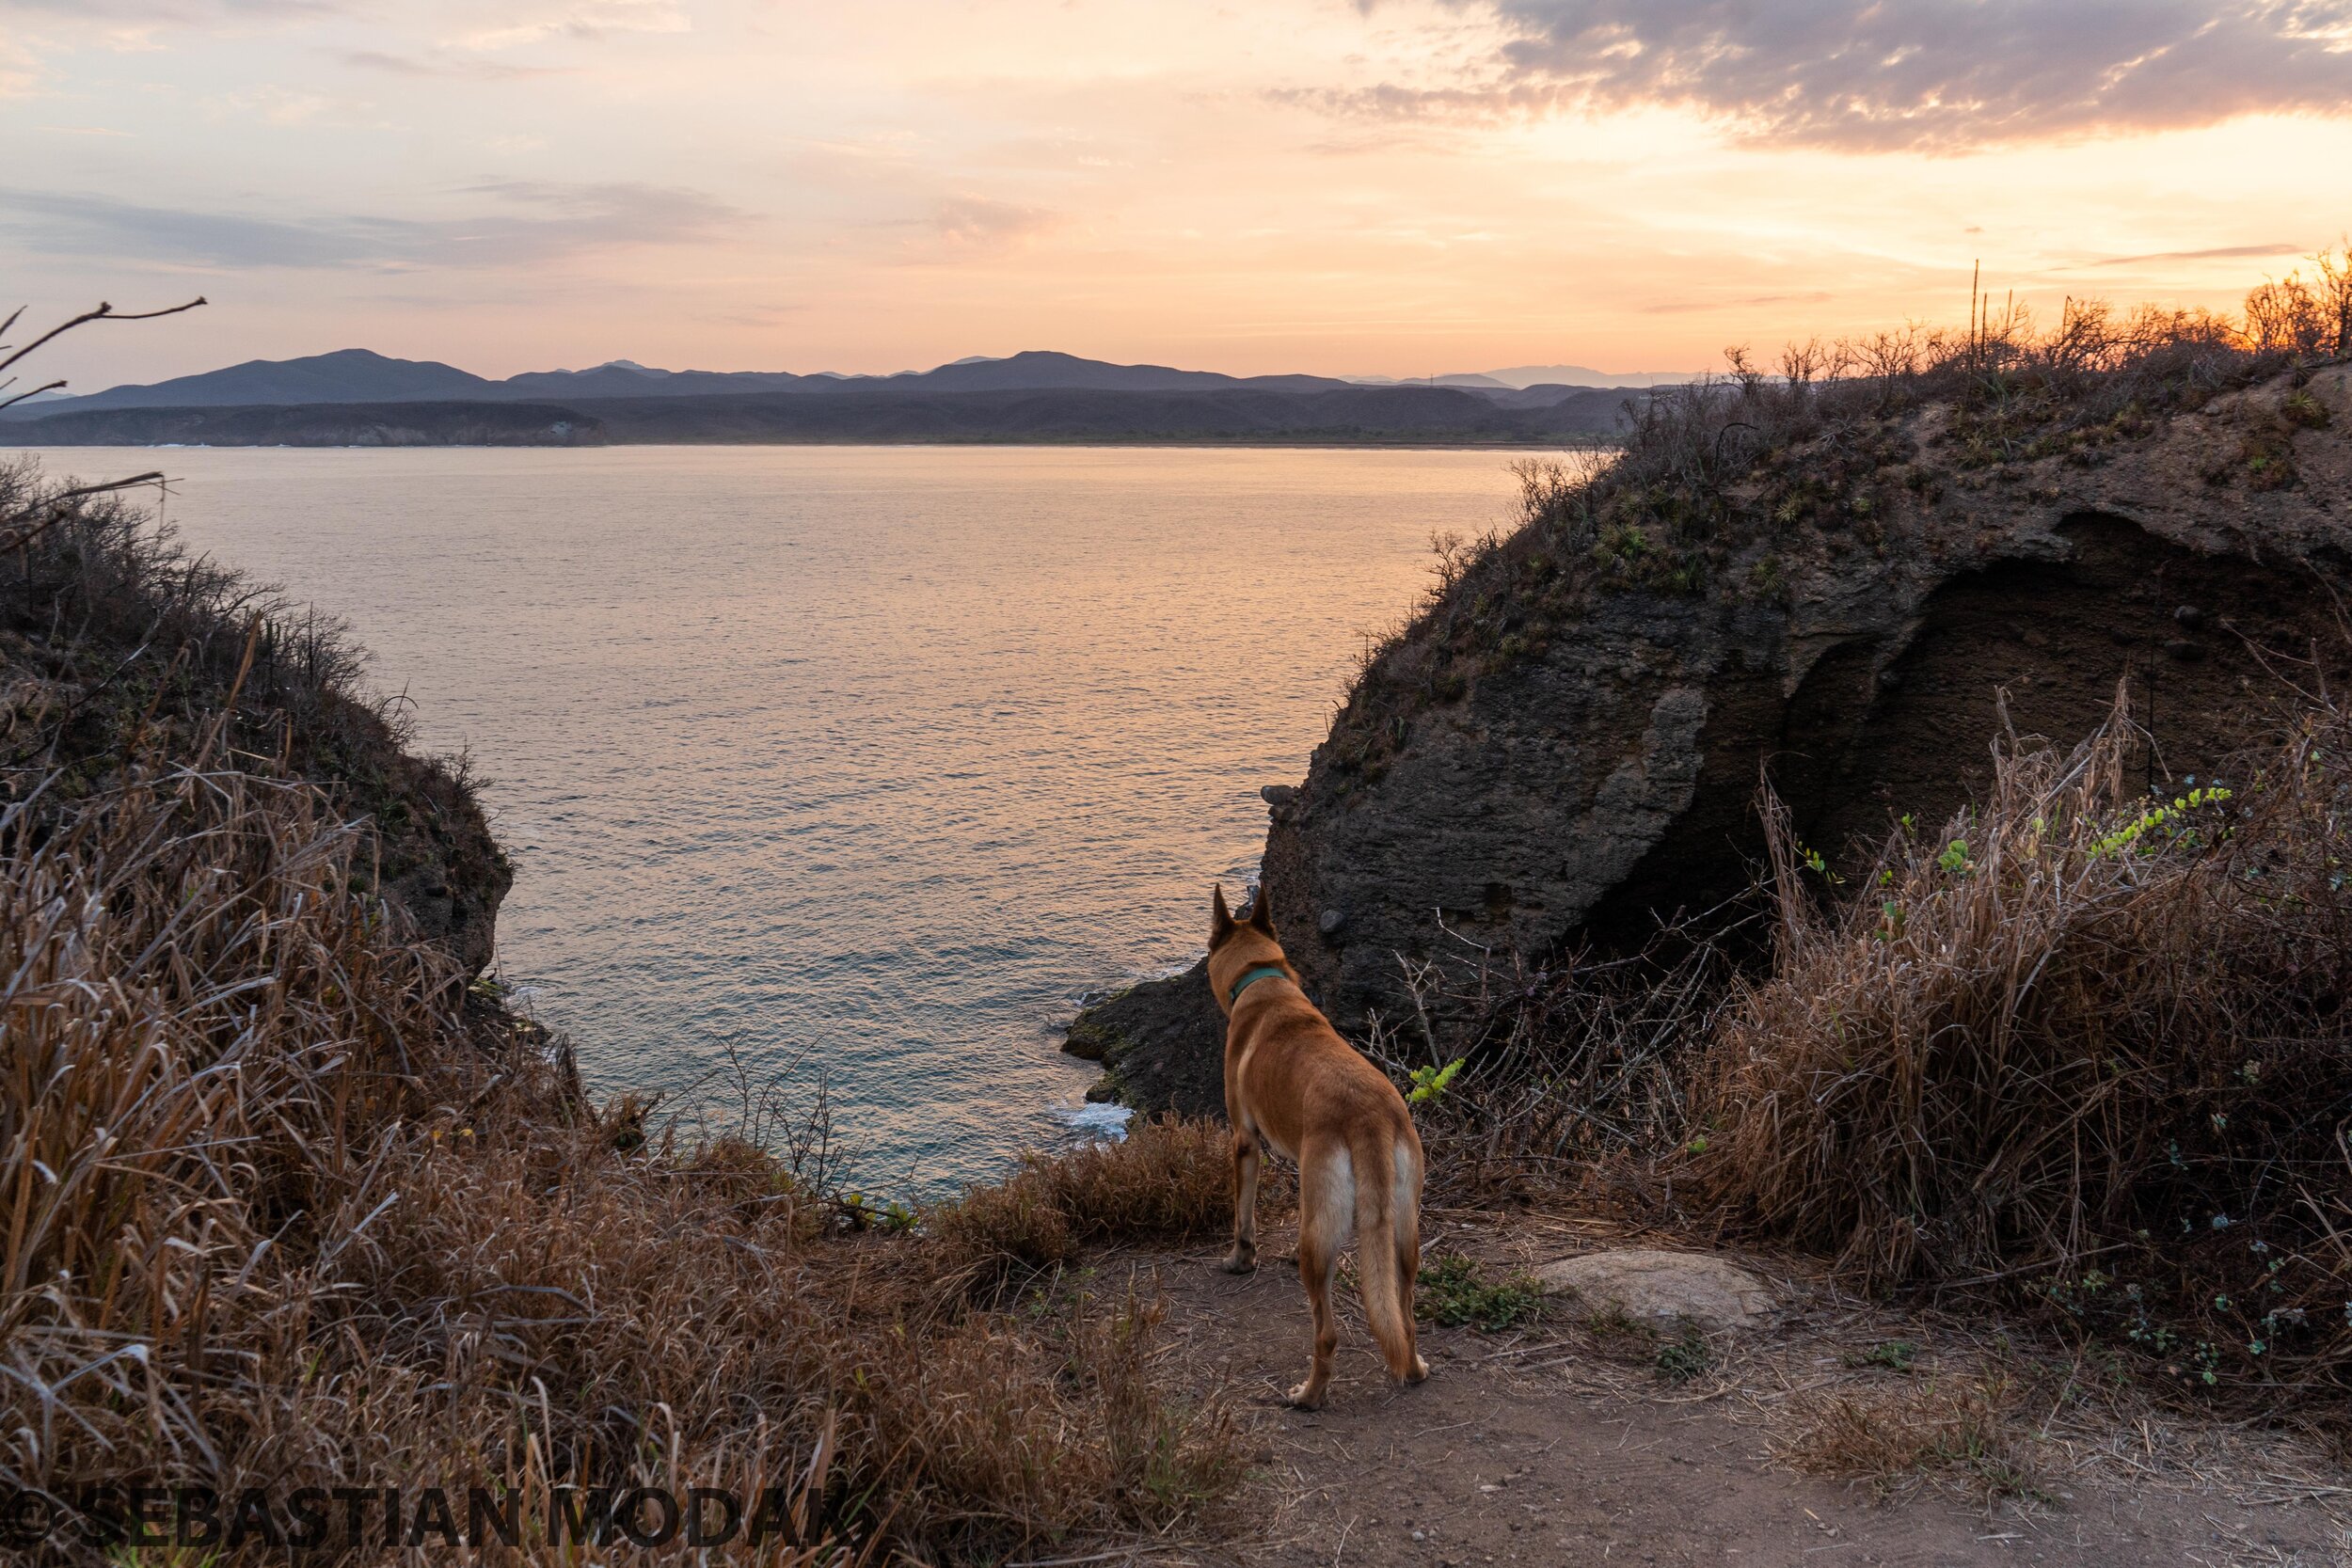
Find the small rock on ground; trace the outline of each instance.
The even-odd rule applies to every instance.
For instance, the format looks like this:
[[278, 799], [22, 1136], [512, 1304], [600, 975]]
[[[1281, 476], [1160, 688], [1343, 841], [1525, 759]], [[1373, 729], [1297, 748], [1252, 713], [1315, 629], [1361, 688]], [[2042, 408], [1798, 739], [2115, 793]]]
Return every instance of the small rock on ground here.
[[1760, 1277], [1711, 1255], [1629, 1247], [1578, 1255], [1538, 1267], [1534, 1275], [1548, 1291], [1571, 1292], [1596, 1309], [1617, 1307], [1636, 1321], [1664, 1322], [1688, 1321], [1708, 1330], [1747, 1326], [1777, 1305], [1772, 1291]]

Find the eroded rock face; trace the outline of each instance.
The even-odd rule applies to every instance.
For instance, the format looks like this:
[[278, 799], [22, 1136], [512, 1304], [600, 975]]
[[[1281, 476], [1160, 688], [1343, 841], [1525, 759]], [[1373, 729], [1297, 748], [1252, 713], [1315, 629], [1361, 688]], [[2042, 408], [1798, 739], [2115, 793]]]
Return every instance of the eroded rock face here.
[[[2139, 761], [2152, 784], [2204, 773], [2250, 737], [2286, 689], [2265, 657], [2344, 658], [2331, 592], [2352, 563], [2352, 388], [2337, 368], [2305, 388], [2328, 422], [2293, 425], [2294, 483], [2255, 489], [2234, 468], [2249, 425], [2272, 430], [2285, 385], [2254, 388], [2168, 423], [2088, 467], [2057, 457], [1965, 471], [1937, 462], [1935, 408], [1911, 421], [1906, 482], [1874, 486], [1867, 526], [1795, 528], [1754, 541], [1720, 586], [1699, 594], [1625, 591], [1596, 598], [1537, 655], [1488, 662], [1456, 697], [1386, 716], [1406, 734], [1373, 777], [1324, 747], [1295, 796], [1274, 806], [1264, 868], [1290, 956], [1344, 1027], [1397, 998], [1397, 953], [1426, 953], [1447, 929], [1477, 943], [1538, 955], [1575, 936], [1634, 944], [1663, 918], [1704, 911], [1746, 887], [1762, 837], [1753, 802], [1767, 768], [1806, 842], [1834, 856], [1907, 812], [1939, 824], [1984, 776], [2003, 699], [2015, 731], [2070, 743], [2096, 726], [2128, 681], [2136, 717], [2153, 736]], [[1310, 911], [1343, 914], [1327, 934]]]
[[[378, 825], [385, 843], [385, 890], [425, 938], [438, 943], [456, 959], [467, 980], [482, 974], [494, 958], [498, 911], [514, 879], [512, 866], [495, 840], [477, 798], [443, 764], [406, 752], [391, 738], [381, 761], [389, 785], [389, 799], [377, 805]], [[338, 780], [321, 780], [332, 789]]]
[[[1783, 516], [1772, 499], [1830, 464], [1802, 448], [1732, 489], [1757, 526], [1726, 546], [1702, 586], [1526, 588], [1543, 544], [1522, 534], [1414, 629], [1397, 658], [1422, 657], [1414, 679], [1367, 677], [1295, 791], [1272, 790], [1264, 873], [1288, 956], [1343, 1031], [1402, 1002], [1398, 958], [1462, 941], [1540, 957], [1573, 940], [1634, 946], [1673, 915], [1707, 911], [1747, 887], [1763, 842], [1754, 802], [1767, 769], [1806, 843], [1835, 858], [1884, 832], [1899, 814], [1940, 825], [1983, 778], [2004, 716], [2017, 733], [2072, 744], [2101, 722], [2123, 682], [2151, 739], [2137, 760], [2152, 785], [2204, 775], [2259, 732], [2285, 695], [2280, 658], [2346, 664], [2334, 595], [2352, 580], [2352, 373], [2340, 367], [2233, 394], [2112, 442], [2029, 461], [1989, 462], [1950, 438], [1948, 411], [1932, 406], [1876, 434], [1873, 465], [1826, 504]], [[1180, 1017], [1192, 1006], [1183, 982], [1131, 991], [1125, 1006]], [[1411, 647], [1451, 610], [1473, 634], [1439, 657]]]

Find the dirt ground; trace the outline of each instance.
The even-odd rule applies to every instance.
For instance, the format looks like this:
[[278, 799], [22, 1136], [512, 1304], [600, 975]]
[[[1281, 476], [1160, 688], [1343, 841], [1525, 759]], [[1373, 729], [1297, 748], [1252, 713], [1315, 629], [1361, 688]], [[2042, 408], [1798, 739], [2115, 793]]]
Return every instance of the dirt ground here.
[[[1286, 1409], [1281, 1392], [1305, 1371], [1308, 1314], [1282, 1227], [1266, 1227], [1260, 1271], [1245, 1278], [1216, 1271], [1220, 1249], [1118, 1258], [1096, 1275], [1156, 1281], [1168, 1299], [1170, 1355], [1206, 1388], [1221, 1386], [1246, 1414], [1258, 1472], [1235, 1538], [1216, 1551], [1151, 1544], [1085, 1560], [1380, 1568], [1384, 1565], [1587, 1564], [1893, 1565], [2352, 1564], [2352, 1481], [2314, 1445], [2290, 1433], [2242, 1429], [2150, 1402], [2144, 1389], [2051, 1350], [2011, 1343], [1993, 1326], [1898, 1315], [1851, 1303], [1753, 1258], [1789, 1306], [1762, 1326], [1710, 1337], [1701, 1370], [1675, 1382], [1660, 1371], [1656, 1337], [1561, 1302], [1537, 1322], [1499, 1333], [1422, 1326], [1431, 1380], [1410, 1390], [1389, 1386], [1346, 1288], [1343, 1341], [1328, 1406], [1314, 1415]], [[1463, 1251], [1496, 1275], [1613, 1241], [1597, 1227], [1565, 1219], [1431, 1214], [1429, 1248]], [[1891, 1468], [1877, 1442], [1926, 1451]]]

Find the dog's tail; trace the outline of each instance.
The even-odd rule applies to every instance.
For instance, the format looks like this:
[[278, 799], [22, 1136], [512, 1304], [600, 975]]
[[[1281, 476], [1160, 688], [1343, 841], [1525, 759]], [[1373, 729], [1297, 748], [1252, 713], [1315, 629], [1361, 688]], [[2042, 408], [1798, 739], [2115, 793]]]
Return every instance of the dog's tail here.
[[1358, 1260], [1368, 1323], [1392, 1377], [1416, 1380], [1423, 1370], [1416, 1352], [1412, 1295], [1419, 1257], [1418, 1212], [1421, 1174], [1418, 1153], [1409, 1141], [1383, 1135], [1363, 1139], [1356, 1151]]

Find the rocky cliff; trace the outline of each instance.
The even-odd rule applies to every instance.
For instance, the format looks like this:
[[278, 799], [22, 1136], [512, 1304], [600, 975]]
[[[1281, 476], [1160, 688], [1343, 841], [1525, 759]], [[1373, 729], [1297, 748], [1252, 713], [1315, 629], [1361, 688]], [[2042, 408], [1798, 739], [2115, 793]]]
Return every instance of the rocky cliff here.
[[0, 513], [24, 545], [0, 556], [0, 805], [38, 825], [43, 814], [118, 783], [130, 771], [212, 766], [306, 779], [323, 787], [340, 810], [375, 824], [377, 849], [370, 882], [473, 977], [491, 961], [498, 908], [513, 879], [460, 765], [415, 754], [395, 711], [361, 696], [358, 656], [333, 623], [291, 607], [233, 572], [182, 552], [135, 511], [101, 499], [51, 520], [37, 469], [0, 467]]
[[[1674, 916], [1706, 911], [1747, 887], [1761, 834], [1753, 806], [1763, 776], [1790, 802], [1800, 834], [1833, 860], [1906, 811], [1933, 821], [1963, 803], [2001, 725], [2066, 740], [2090, 730], [2126, 682], [2146, 736], [2136, 764], [2153, 787], [2210, 772], [2262, 726], [2289, 678], [2314, 678], [2345, 663], [2337, 600], [2352, 570], [2352, 373], [2341, 365], [2198, 394], [1989, 407], [1980, 397], [1773, 423], [1729, 394], [1631, 452], [1625, 472], [1556, 486], [1519, 531], [1468, 561], [1420, 617], [1373, 660], [1295, 790], [1276, 790], [1263, 869], [1290, 955], [1343, 1028], [1398, 999], [1398, 958], [1454, 941], [1539, 955], [1573, 939], [1635, 945]], [[1136, 990], [1076, 1029], [1133, 1101], [1209, 1109], [1180, 1056], [1220, 1033], [1195, 975]]]

